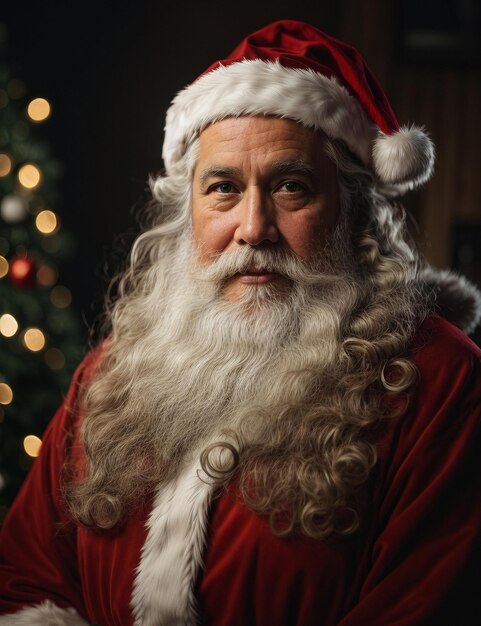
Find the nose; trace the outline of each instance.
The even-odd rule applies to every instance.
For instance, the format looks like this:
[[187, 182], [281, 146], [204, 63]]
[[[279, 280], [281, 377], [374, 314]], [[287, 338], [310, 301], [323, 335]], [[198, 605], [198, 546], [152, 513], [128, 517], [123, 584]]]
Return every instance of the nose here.
[[279, 233], [276, 222], [274, 210], [269, 206], [269, 202], [263, 195], [259, 189], [255, 188], [245, 192], [239, 207], [239, 221], [234, 236], [235, 242], [239, 245], [245, 245], [258, 246], [264, 243], [277, 243], [279, 240]]

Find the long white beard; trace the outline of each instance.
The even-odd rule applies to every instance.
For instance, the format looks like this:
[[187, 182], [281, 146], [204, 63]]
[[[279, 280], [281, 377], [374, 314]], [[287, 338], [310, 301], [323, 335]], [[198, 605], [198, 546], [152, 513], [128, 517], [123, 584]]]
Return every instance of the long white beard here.
[[[137, 413], [146, 437], [155, 442], [156, 451], [171, 469], [226, 428], [238, 428], [245, 408], [254, 406], [267, 417], [274, 407], [292, 401], [292, 385], [283, 385], [297, 370], [328, 368], [338, 353], [340, 325], [359, 294], [349, 269], [349, 256], [345, 247], [331, 244], [329, 255], [309, 266], [301, 262], [291, 253], [245, 247], [233, 253], [225, 253], [208, 266], [199, 268], [192, 260], [195, 256], [190, 240], [184, 238], [164, 275], [163, 293], [158, 295], [149, 330], [136, 339], [135, 353], [139, 355], [139, 369], [133, 381], [128, 406], [123, 408]], [[229, 277], [255, 263], [287, 277], [281, 290], [275, 283], [248, 287], [238, 303], [227, 302], [223, 295], [223, 286]], [[290, 389], [291, 397], [285, 397], [285, 389]]]

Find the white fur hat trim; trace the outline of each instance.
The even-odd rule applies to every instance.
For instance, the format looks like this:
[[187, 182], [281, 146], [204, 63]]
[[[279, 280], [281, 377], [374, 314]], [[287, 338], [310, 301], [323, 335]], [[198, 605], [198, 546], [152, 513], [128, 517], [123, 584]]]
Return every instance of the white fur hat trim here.
[[188, 143], [210, 124], [230, 116], [262, 114], [288, 118], [299, 122], [307, 127], [324, 131], [329, 138], [340, 140], [375, 174], [379, 182], [390, 187], [394, 193], [401, 193], [426, 181], [432, 173], [434, 158], [433, 144], [423, 130], [415, 127], [403, 128], [390, 135], [383, 134], [360, 104], [335, 77], [327, 77], [310, 69], [288, 68], [278, 62], [256, 59], [220, 66], [201, 77], [178, 94], [167, 112], [163, 156], [167, 173], [184, 153]]

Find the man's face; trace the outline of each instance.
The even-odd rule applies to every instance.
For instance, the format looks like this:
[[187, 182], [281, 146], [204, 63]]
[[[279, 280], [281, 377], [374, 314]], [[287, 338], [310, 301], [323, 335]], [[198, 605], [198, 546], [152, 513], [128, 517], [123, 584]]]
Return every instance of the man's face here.
[[[306, 128], [290, 120], [271, 117], [258, 116], [226, 119], [208, 126], [201, 134], [199, 152], [193, 178], [192, 217], [194, 240], [198, 248], [198, 261], [206, 265], [222, 252], [230, 252], [246, 245], [256, 249], [277, 248], [290, 250], [301, 259], [308, 261], [320, 253], [337, 220], [339, 212], [339, 197], [336, 168], [324, 152], [324, 137], [319, 133]], [[228, 300], [237, 301], [245, 288], [282, 280], [279, 275], [265, 271], [263, 267], [251, 267], [246, 273], [234, 275], [225, 285], [224, 294]]]

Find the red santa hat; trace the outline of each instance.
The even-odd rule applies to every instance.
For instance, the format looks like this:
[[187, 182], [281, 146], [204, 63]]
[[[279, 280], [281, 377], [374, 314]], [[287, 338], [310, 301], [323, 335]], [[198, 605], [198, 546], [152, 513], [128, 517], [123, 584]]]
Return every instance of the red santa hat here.
[[231, 116], [263, 114], [289, 118], [311, 128], [321, 130], [331, 138], [341, 140], [370, 169], [381, 184], [400, 194], [425, 182], [433, 172], [434, 146], [422, 129], [414, 126], [400, 127], [382, 88], [358, 52], [352, 47], [305, 23], [293, 20], [282, 20], [266, 26], [244, 39], [226, 59], [215, 62], [193, 83], [178, 93], [167, 112], [163, 158], [168, 173], [183, 154], [190, 140], [197, 135], [209, 124]]

